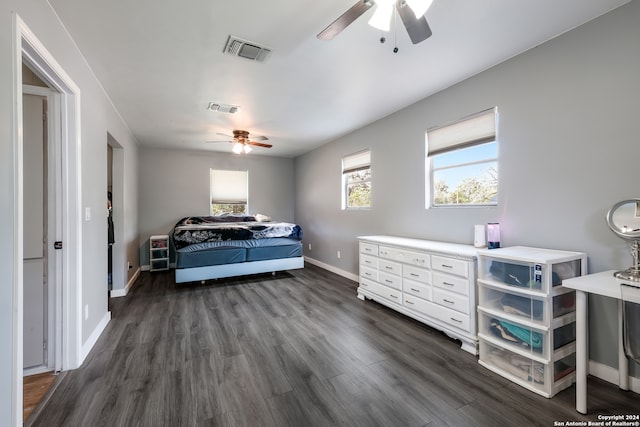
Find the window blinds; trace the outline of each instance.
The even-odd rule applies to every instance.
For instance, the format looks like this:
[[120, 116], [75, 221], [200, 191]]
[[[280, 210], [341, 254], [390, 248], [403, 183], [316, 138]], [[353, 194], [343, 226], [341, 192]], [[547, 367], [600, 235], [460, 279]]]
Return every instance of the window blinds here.
[[366, 169], [370, 167], [371, 160], [370, 159], [370, 150], [366, 150], [359, 152], [346, 156], [342, 160], [342, 169], [343, 173], [350, 173]]
[[210, 169], [211, 202], [215, 204], [246, 204], [248, 197], [248, 175], [247, 171], [216, 170]]
[[441, 126], [427, 130], [427, 137], [428, 155], [430, 156], [454, 149], [467, 147], [495, 140], [496, 136], [496, 107], [476, 114], [469, 117], [448, 125]]

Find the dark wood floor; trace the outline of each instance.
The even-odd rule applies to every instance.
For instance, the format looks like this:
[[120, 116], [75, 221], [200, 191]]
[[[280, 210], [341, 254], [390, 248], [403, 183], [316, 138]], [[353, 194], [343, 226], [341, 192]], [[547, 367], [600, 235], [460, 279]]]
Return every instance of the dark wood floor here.
[[599, 414], [640, 414], [640, 396], [596, 379], [589, 378], [589, 416], [582, 416], [574, 410], [575, 390], [574, 386], [549, 400], [517, 386], [477, 364], [477, 358], [461, 350], [458, 343], [440, 333], [373, 302], [357, 300], [355, 283], [309, 264], [305, 269], [283, 273], [176, 286], [171, 272], [142, 273], [128, 297], [111, 300], [112, 320], [81, 368], [64, 374], [52, 395], [29, 424], [36, 426], [417, 426], [553, 426], [555, 421], [596, 420]]

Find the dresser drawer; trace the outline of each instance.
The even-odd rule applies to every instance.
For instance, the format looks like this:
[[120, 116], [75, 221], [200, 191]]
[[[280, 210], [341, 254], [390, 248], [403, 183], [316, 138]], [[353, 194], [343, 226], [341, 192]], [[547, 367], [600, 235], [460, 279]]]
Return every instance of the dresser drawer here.
[[378, 258], [374, 256], [364, 254], [360, 254], [360, 265], [362, 265], [371, 268], [377, 269], [378, 267]]
[[457, 294], [443, 290], [444, 289], [435, 288], [432, 292], [432, 301], [445, 307], [447, 307], [462, 313], [469, 314], [469, 302], [467, 297], [459, 294]]
[[431, 265], [433, 270], [443, 271], [444, 272], [464, 277], [469, 277], [469, 272], [468, 263], [467, 261], [451, 258], [436, 255], [432, 255], [432, 260]]
[[388, 260], [384, 259], [379, 259], [378, 265], [378, 269], [382, 272], [398, 275], [400, 276], [402, 273], [402, 265], [398, 262]]
[[378, 281], [378, 270], [376, 269], [370, 268], [363, 265], [360, 265], [360, 277], [375, 281]]
[[432, 290], [431, 286], [418, 282], [409, 279], [403, 278], [403, 292], [406, 294], [410, 294], [421, 298], [427, 300], [431, 300], [431, 296]]
[[374, 256], [378, 256], [378, 245], [373, 244], [364, 242], [359, 242], [359, 247], [360, 253], [364, 254], [368, 254]]
[[386, 286], [392, 287], [401, 290], [402, 288], [402, 277], [397, 275], [391, 274], [382, 271], [378, 271], [378, 282]]
[[362, 279], [359, 286], [362, 288], [379, 296], [394, 302], [401, 305], [402, 299], [402, 294], [400, 290], [389, 288], [391, 287], [384, 286], [366, 279]]
[[430, 255], [428, 254], [384, 246], [380, 246], [379, 251], [379, 256], [385, 258], [404, 263], [418, 266], [428, 268], [430, 267]]
[[426, 284], [431, 284], [431, 271], [417, 267], [411, 266], [406, 264], [403, 268], [403, 277]]
[[437, 287], [451, 291], [456, 292], [463, 295], [468, 295], [469, 291], [469, 283], [468, 279], [464, 279], [462, 278], [436, 272], [433, 272], [432, 277], [432, 282], [433, 286]]
[[403, 301], [403, 306], [424, 314], [439, 321], [463, 330], [469, 331], [470, 325], [470, 320], [469, 316], [453, 310], [408, 294], [404, 294]]

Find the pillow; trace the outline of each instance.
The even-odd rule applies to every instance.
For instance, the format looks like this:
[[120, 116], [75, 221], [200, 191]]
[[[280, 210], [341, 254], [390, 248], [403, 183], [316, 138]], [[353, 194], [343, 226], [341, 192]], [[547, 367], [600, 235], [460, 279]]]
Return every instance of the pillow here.
[[261, 222], [267, 222], [271, 221], [271, 218], [269, 216], [261, 214], [256, 214], [255, 217], [256, 221]]

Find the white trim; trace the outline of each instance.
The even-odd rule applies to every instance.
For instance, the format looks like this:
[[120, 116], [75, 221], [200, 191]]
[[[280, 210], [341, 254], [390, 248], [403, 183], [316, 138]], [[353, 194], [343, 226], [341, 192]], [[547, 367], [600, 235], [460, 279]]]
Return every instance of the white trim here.
[[[618, 369], [590, 360], [589, 363], [589, 374], [593, 376], [618, 386], [619, 378]], [[629, 390], [630, 390], [636, 393], [640, 393], [640, 378], [631, 376], [629, 378]]]
[[355, 274], [349, 272], [330, 265], [308, 257], [305, 257], [305, 261], [329, 271], [351, 280], [355, 282], [359, 282], [359, 276]]
[[61, 316], [61, 369], [72, 369], [80, 365], [82, 358], [82, 312], [81, 308], [82, 278], [81, 182], [80, 178], [81, 168], [80, 90], [48, 51], [17, 14], [12, 12], [13, 39], [12, 43], [13, 87], [12, 142], [14, 152], [13, 165], [13, 255], [12, 278], [13, 295], [12, 304], [13, 322], [11, 355], [12, 360], [11, 425], [22, 426], [23, 322], [23, 296], [22, 292], [23, 274], [23, 225], [22, 220], [23, 192], [22, 89], [22, 62], [26, 62], [51, 88], [60, 94], [62, 173], [62, 235], [54, 238], [65, 242], [62, 257], [62, 294], [60, 298]]
[[142, 269], [138, 268], [132, 276], [125, 287], [126, 288], [120, 289], [112, 289], [110, 292], [110, 298], [122, 297], [126, 296], [131, 288], [132, 288]]
[[13, 79], [13, 102], [12, 143], [14, 148], [13, 169], [14, 186], [13, 191], [13, 260], [12, 273], [13, 281], [12, 286], [13, 290], [12, 311], [13, 315], [12, 346], [12, 355], [11, 426], [21, 426], [23, 417], [23, 298], [22, 286], [23, 280], [23, 184], [22, 115], [22, 53], [23, 23], [15, 13], [12, 22], [14, 34], [12, 42], [13, 56], [12, 56], [14, 72]]
[[108, 324], [111, 318], [111, 313], [107, 311], [91, 334], [85, 342], [82, 347], [81, 360], [84, 361], [100, 337], [100, 336]]

